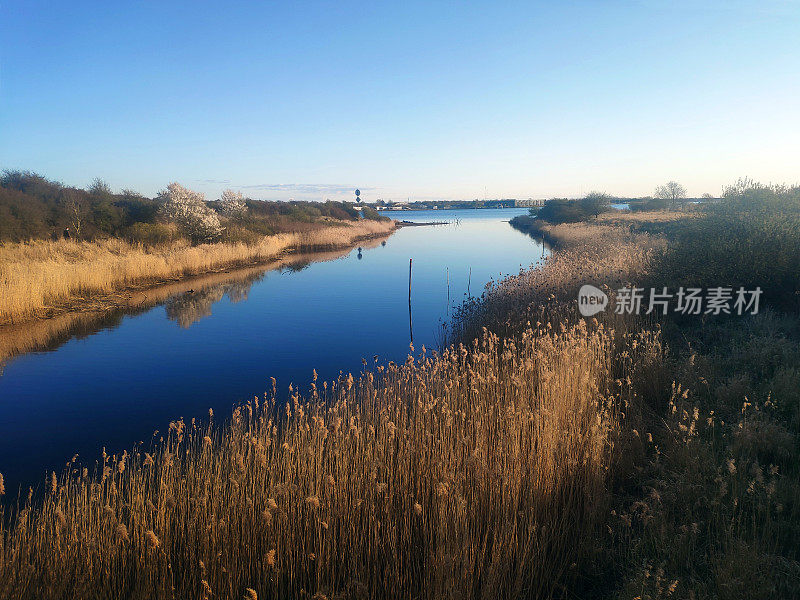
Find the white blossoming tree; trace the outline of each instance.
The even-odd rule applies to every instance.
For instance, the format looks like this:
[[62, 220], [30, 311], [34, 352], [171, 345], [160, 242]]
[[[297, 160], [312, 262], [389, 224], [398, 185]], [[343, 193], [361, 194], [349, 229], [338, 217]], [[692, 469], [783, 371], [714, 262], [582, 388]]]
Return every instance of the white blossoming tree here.
[[161, 203], [160, 211], [163, 217], [177, 224], [180, 229], [196, 243], [213, 241], [221, 235], [223, 229], [220, 224], [219, 216], [206, 205], [204, 194], [190, 190], [173, 181], [165, 190], [160, 191], [158, 198]]
[[247, 211], [247, 207], [245, 202], [241, 193], [229, 189], [223, 191], [219, 202], [221, 214], [229, 218], [235, 218], [243, 216]]

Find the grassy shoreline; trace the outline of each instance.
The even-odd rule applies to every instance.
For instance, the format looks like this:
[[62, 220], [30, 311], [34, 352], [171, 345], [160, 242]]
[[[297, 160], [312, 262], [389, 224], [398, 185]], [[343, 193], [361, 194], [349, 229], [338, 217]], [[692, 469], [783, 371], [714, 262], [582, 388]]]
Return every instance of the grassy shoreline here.
[[601, 213], [598, 217], [574, 223], [553, 223], [528, 215], [520, 215], [510, 220], [510, 225], [518, 230], [540, 239], [554, 248], [567, 248], [582, 244], [586, 245], [602, 240], [608, 245], [629, 241], [640, 235], [651, 233], [661, 234], [670, 229], [698, 218], [699, 212], [692, 210], [664, 211], [630, 212], [617, 211]]
[[120, 295], [195, 276], [273, 262], [291, 252], [309, 253], [348, 247], [364, 240], [391, 234], [397, 226], [393, 221], [363, 221], [352, 223], [344, 222], [301, 233], [287, 233], [268, 236], [253, 244], [223, 242], [193, 246], [186, 243], [176, 243], [165, 246], [148, 247], [114, 239], [95, 242], [80, 242], [68, 240], [49, 241], [39, 240], [26, 243], [0, 244], [0, 325], [16, 324], [49, 318], [79, 309], [102, 310], [120, 306]]
[[[56, 348], [70, 339], [92, 334], [100, 329], [116, 326], [125, 315], [138, 314], [166, 301], [170, 298], [184, 296], [188, 293], [200, 300], [214, 297], [214, 290], [231, 286], [240, 286], [262, 275], [267, 271], [284, 267], [297, 267], [309, 262], [323, 262], [340, 258], [347, 255], [353, 246], [346, 246], [338, 249], [320, 250], [309, 253], [286, 253], [271, 261], [253, 266], [242, 266], [164, 282], [158, 284], [123, 290], [107, 296], [95, 296], [82, 302], [77, 309], [57, 314], [45, 319], [30, 320], [17, 324], [0, 326], [0, 366], [19, 355]], [[378, 246], [385, 237], [381, 235], [357, 242], [367, 248]]]

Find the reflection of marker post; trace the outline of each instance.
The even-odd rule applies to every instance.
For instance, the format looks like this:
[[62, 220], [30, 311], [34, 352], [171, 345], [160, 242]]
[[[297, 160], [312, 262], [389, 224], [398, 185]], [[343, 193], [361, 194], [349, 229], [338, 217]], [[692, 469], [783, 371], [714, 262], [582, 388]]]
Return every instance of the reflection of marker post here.
[[411, 302], [411, 298], [412, 266], [412, 257], [409, 260], [409, 271], [408, 294], [409, 318], [410, 341], [413, 345], [413, 336], [412, 319]]
[[450, 301], [450, 295], [449, 274], [449, 267], [446, 267], [447, 290], [447, 307], [446, 314], [449, 315]]

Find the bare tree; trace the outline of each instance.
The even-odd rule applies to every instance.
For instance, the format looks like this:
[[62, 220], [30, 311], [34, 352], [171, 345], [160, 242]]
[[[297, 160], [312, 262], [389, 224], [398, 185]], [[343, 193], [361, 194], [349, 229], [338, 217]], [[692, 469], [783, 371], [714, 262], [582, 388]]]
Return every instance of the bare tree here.
[[655, 194], [656, 198], [668, 201], [673, 209], [674, 209], [679, 202], [683, 203], [686, 197], [687, 192], [685, 187], [675, 181], [671, 181], [667, 183], [656, 187]]
[[586, 213], [593, 214], [597, 218], [601, 212], [604, 212], [610, 209], [611, 200], [611, 196], [605, 193], [595, 191], [588, 194], [583, 198], [578, 201], [580, 206]]
[[64, 190], [64, 202], [67, 214], [69, 215], [70, 223], [76, 238], [80, 239], [82, 235], [82, 228], [86, 211], [85, 203], [80, 191], [70, 188]]

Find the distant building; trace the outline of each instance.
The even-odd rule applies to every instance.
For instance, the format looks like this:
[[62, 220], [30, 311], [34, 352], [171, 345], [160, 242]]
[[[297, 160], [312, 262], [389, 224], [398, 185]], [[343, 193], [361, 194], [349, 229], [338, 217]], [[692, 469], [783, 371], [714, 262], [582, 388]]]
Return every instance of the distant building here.
[[540, 207], [544, 205], [546, 201], [542, 199], [534, 199], [530, 198], [526, 200], [514, 200], [514, 207]]

